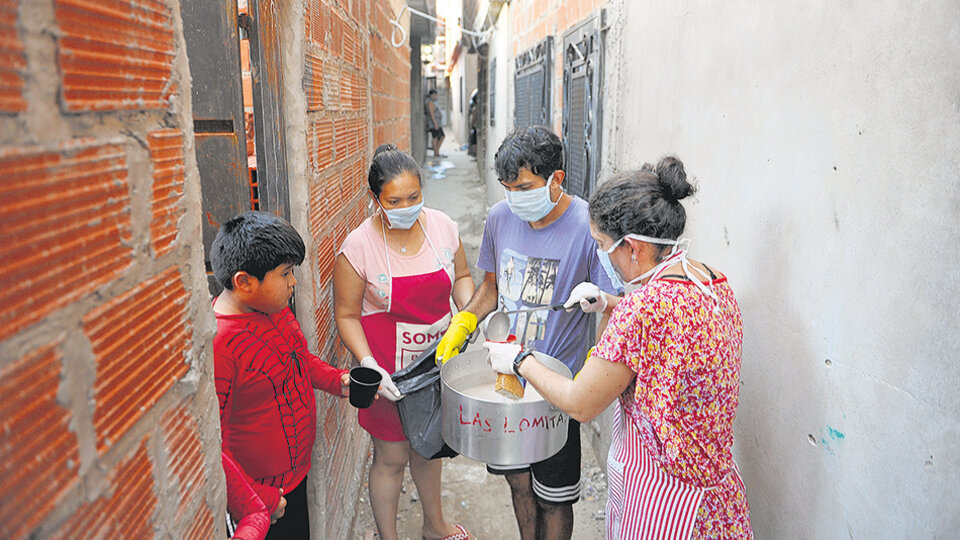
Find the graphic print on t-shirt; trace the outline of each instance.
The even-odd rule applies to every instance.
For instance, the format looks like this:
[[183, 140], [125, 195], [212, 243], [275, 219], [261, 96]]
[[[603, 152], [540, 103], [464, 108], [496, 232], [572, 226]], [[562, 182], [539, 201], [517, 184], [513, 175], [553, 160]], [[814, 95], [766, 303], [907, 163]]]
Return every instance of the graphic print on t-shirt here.
[[528, 319], [525, 324], [525, 329], [524, 334], [526, 341], [537, 340], [543, 339], [548, 315], [547, 311], [541, 312], [533, 312], [529, 314]]
[[498, 278], [498, 291], [503, 298], [516, 301], [520, 298], [520, 292], [524, 282], [524, 273], [527, 263], [527, 257], [510, 249], [505, 249], [502, 254]]
[[[554, 287], [559, 266], [559, 259], [548, 259], [528, 256], [506, 248], [502, 253], [498, 275], [498, 288], [501, 309], [510, 310], [549, 305], [553, 302]], [[513, 332], [525, 346], [530, 346], [534, 340], [543, 339], [549, 311], [516, 314], [514, 318]]]
[[528, 258], [521, 294], [521, 300], [530, 305], [549, 305], [552, 301], [554, 286], [559, 265], [559, 259]]

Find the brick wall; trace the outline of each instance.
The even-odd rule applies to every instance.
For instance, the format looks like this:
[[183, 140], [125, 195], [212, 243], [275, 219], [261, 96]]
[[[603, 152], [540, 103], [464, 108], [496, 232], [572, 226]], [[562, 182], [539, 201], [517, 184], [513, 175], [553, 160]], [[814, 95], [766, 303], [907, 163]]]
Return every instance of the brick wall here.
[[[305, 0], [302, 83], [306, 120], [307, 179], [305, 189], [310, 256], [309, 270], [313, 312], [299, 314], [302, 321], [312, 315], [317, 354], [337, 367], [349, 367], [353, 357], [338, 338], [333, 317], [332, 269], [336, 253], [349, 231], [359, 225], [369, 214], [366, 175], [373, 148], [388, 141], [409, 152], [410, 143], [409, 122], [409, 46], [394, 48], [390, 43], [390, 23], [399, 9], [398, 1], [376, 0], [354, 0], [350, 2], [327, 0]], [[358, 497], [366, 481], [362, 476], [370, 438], [357, 424], [355, 408], [326, 394], [318, 394], [318, 427], [311, 478], [317, 499], [311, 509], [321, 538], [347, 538], [352, 529]]]
[[204, 275], [200, 237], [199, 184], [189, 123], [189, 81], [177, 0], [0, 0], [0, 221], [0, 416], [0, 538], [209, 538], [221, 535], [220, 523], [225, 504], [219, 461], [219, 427], [209, 343], [214, 327]]
[[554, 36], [552, 94], [552, 125], [554, 132], [558, 134], [562, 133], [563, 87], [563, 34], [582, 21], [589, 14], [606, 3], [607, 0], [514, 0], [511, 4], [513, 27], [513, 53], [514, 57], [548, 36]]

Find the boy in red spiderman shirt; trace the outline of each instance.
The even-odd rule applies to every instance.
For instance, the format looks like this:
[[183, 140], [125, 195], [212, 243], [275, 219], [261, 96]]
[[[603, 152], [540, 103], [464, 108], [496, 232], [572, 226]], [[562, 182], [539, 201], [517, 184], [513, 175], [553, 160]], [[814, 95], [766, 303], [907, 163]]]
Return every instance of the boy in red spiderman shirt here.
[[309, 535], [305, 477], [309, 469], [316, 428], [316, 407], [313, 388], [342, 397], [348, 395], [349, 376], [347, 371], [334, 368], [310, 353], [300, 327], [288, 305], [296, 280], [292, 271], [304, 261], [305, 249], [301, 237], [287, 221], [268, 212], [244, 212], [222, 225], [213, 243], [210, 257], [214, 276], [225, 289], [213, 302], [217, 323], [217, 334], [214, 340], [215, 383], [220, 409], [223, 451], [236, 461], [244, 478], [254, 489], [276, 522], [270, 528], [267, 539], [307, 539]]

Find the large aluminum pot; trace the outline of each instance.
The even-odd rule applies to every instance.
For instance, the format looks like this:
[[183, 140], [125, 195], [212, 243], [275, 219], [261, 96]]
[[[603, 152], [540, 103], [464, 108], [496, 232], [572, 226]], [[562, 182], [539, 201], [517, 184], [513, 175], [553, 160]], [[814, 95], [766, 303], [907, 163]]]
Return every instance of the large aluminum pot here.
[[[569, 416], [542, 398], [531, 385], [527, 384], [524, 399], [516, 400], [500, 396], [493, 391], [496, 375], [487, 362], [487, 351], [480, 349], [457, 355], [445, 363], [441, 370], [441, 402], [443, 439], [452, 448], [463, 455], [484, 463], [507, 466], [539, 462], [557, 453], [565, 444], [568, 432]], [[536, 351], [535, 358], [552, 370], [570, 379], [572, 373], [561, 361]]]

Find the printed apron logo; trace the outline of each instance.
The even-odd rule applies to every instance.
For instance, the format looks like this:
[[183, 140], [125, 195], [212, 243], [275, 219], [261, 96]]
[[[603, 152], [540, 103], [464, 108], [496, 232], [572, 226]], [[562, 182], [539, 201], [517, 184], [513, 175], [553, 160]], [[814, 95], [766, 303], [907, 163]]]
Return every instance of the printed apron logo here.
[[398, 322], [396, 328], [396, 355], [395, 360], [396, 370], [401, 370], [412, 364], [417, 357], [433, 343], [442, 337], [451, 320], [451, 314], [449, 314], [432, 324], [422, 324]]

